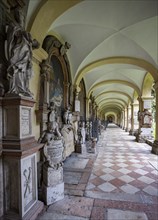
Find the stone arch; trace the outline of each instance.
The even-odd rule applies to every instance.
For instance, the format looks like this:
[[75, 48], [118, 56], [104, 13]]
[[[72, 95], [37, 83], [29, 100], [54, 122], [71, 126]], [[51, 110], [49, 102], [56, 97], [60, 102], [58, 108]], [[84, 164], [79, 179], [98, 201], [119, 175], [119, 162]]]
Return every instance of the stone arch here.
[[64, 93], [63, 99], [63, 103], [62, 108], [66, 108], [70, 103], [70, 92], [69, 87], [71, 83], [71, 76], [69, 63], [68, 58], [66, 54], [66, 50], [63, 44], [54, 36], [49, 35], [44, 39], [42, 47], [48, 54], [47, 62], [52, 68], [52, 76], [50, 73], [49, 78], [49, 83], [54, 80], [54, 87], [56, 87], [57, 83], [57, 78], [60, 79], [60, 84], [63, 89], [63, 95]]
[[157, 80], [158, 82], [158, 76], [157, 72], [158, 70], [150, 63], [143, 59], [141, 59], [133, 57], [108, 57], [110, 58], [105, 58], [98, 60], [95, 61], [87, 65], [80, 70], [77, 74], [75, 78], [75, 84], [78, 85], [80, 81], [84, 76], [85, 74], [94, 68], [95, 68], [102, 65], [111, 64], [121, 63], [122, 64], [131, 64], [142, 68], [148, 71], [153, 77], [156, 83]]
[[80, 0], [72, 0], [70, 1], [60, 0], [60, 5], [58, 1], [55, 1], [45, 0], [43, 4], [41, 4], [41, 6], [39, 10], [37, 11], [36, 15], [29, 23], [28, 30], [34, 38], [36, 38], [39, 42], [41, 45], [46, 35], [47, 34], [50, 27], [54, 20], [67, 10], [82, 1]]
[[113, 91], [109, 91], [103, 92], [96, 96], [95, 98], [96, 102], [97, 100], [100, 96], [105, 95], [109, 93], [116, 93], [117, 95], [117, 93], [120, 94], [121, 94], [127, 97], [130, 101], [131, 102], [132, 102], [132, 98], [126, 93], [125, 92], [112, 90]]
[[139, 88], [135, 85], [127, 81], [121, 80], [107, 80], [105, 81], [104, 81], [94, 84], [90, 89], [88, 93], [88, 97], [89, 97], [92, 91], [100, 86], [107, 84], [116, 83], [118, 83], [126, 85], [132, 88], [137, 92], [138, 96], [142, 95], [141, 94], [141, 92]]
[[[116, 100], [116, 98], [109, 98], [105, 99], [105, 98], [101, 100], [97, 103], [99, 106], [103, 103], [104, 104], [105, 103], [106, 104], [105, 100], [106, 101], [107, 99], [107, 101], [109, 100], [113, 101], [111, 100]], [[123, 100], [124, 99], [118, 98], [117, 99], [118, 101], [123, 102], [126, 107], [128, 104], [128, 103]]]
[[143, 84], [142, 87], [142, 96], [145, 97], [150, 97], [151, 95], [151, 91], [154, 81], [153, 77], [152, 77], [148, 72], [144, 78]]

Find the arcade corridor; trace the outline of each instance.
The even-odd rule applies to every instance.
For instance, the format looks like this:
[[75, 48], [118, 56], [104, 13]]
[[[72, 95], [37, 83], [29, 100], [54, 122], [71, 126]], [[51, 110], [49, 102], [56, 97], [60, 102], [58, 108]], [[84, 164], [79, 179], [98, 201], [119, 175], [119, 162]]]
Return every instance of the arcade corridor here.
[[113, 124], [109, 124], [107, 130], [103, 131], [97, 146], [96, 154], [92, 154], [85, 152], [82, 154], [73, 154], [65, 161], [64, 166], [65, 195], [64, 199], [51, 205], [45, 209], [45, 212], [38, 217], [38, 220], [86, 220], [90, 219], [97, 220], [158, 220], [158, 212], [157, 208], [158, 204], [158, 157], [151, 153], [151, 147], [144, 143], [137, 143], [134, 136], [130, 136], [128, 132], [126, 132]]

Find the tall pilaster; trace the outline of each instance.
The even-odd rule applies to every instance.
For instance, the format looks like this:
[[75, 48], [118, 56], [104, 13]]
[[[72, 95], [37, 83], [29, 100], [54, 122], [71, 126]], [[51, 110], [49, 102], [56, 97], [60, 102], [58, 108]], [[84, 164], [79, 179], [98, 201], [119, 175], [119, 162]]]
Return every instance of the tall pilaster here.
[[157, 154], [158, 156], [158, 81], [157, 81], [154, 86], [155, 91], [156, 95], [156, 112], [155, 116], [156, 114], [155, 122], [156, 126], [155, 135], [155, 140], [152, 147], [152, 153]]
[[81, 90], [79, 86], [76, 86], [75, 91], [75, 110], [74, 108], [75, 112], [80, 112], [80, 107], [79, 94]]
[[142, 115], [143, 109], [143, 102], [142, 97], [139, 96], [137, 100], [138, 100], [139, 104], [139, 109], [138, 116], [139, 126], [138, 131], [136, 136], [136, 140], [137, 142], [141, 142], [141, 130], [142, 122], [140, 118], [141, 113]]
[[65, 106], [67, 106], [68, 108], [69, 104], [69, 99], [68, 95], [66, 91], [69, 91], [70, 83], [66, 82], [66, 84], [64, 81], [64, 87], [66, 99], [65, 100]]
[[125, 124], [126, 128], [125, 130], [127, 133], [129, 125], [128, 124], [129, 111], [128, 105], [126, 108], [126, 126]]
[[137, 103], [133, 103], [133, 107], [134, 117], [134, 125], [133, 123], [134, 127], [134, 129], [133, 127], [134, 131], [139, 128], [138, 114], [139, 108], [139, 104]]
[[86, 119], [90, 118], [89, 117], [89, 98], [87, 96], [86, 101]]
[[126, 123], [126, 114], [124, 113], [126, 113], [124, 108], [123, 113], [123, 129], [125, 129]]
[[131, 135], [133, 134], [134, 126], [134, 110], [133, 103], [131, 103], [131, 128], [129, 132], [130, 136]]
[[139, 111], [142, 112], [143, 112], [143, 101], [142, 97], [139, 96], [137, 100], [138, 100], [139, 104]]
[[[139, 104], [139, 115], [141, 115], [143, 111], [143, 101], [142, 97], [139, 96], [137, 100], [138, 100]], [[139, 120], [139, 131], [141, 127], [141, 120]]]

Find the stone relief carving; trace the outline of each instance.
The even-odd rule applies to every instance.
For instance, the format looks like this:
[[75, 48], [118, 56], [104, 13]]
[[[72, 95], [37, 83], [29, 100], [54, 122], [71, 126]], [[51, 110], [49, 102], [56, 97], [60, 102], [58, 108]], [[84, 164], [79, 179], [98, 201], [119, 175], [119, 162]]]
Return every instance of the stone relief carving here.
[[144, 109], [144, 111], [142, 112], [139, 111], [138, 114], [138, 121], [140, 121], [140, 123], [141, 127], [147, 127], [151, 128], [152, 124], [152, 114], [147, 110], [149, 109]]
[[32, 179], [31, 181], [32, 169], [30, 166], [29, 168], [24, 170], [23, 172], [24, 178], [25, 176], [24, 186], [25, 190], [24, 188], [24, 197], [25, 199], [28, 195], [29, 194], [32, 192], [31, 183]]
[[19, 7], [15, 8], [15, 19], [18, 23], [16, 25], [12, 23], [6, 25], [6, 33], [5, 52], [6, 58], [8, 62], [7, 74], [7, 78], [9, 82], [9, 90], [7, 94], [11, 94], [22, 95], [32, 97], [33, 95], [29, 89], [29, 81], [33, 74], [32, 63], [32, 50], [39, 47], [39, 43], [34, 39], [33, 40], [30, 34], [31, 33], [26, 32], [23, 27], [24, 27], [24, 16]]

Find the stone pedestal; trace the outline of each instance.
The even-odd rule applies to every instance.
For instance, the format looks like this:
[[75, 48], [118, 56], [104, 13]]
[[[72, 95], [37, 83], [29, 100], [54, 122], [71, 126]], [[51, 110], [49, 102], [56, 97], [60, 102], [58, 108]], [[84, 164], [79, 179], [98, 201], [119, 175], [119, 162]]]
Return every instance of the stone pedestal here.
[[3, 116], [4, 134], [2, 142], [3, 147], [2, 150], [4, 173], [4, 185], [5, 203], [4, 210], [5, 216], [12, 212], [16, 215], [21, 219], [27, 219], [29, 215], [29, 219], [35, 219], [39, 213], [43, 208], [43, 203], [38, 202], [37, 193], [37, 167], [36, 154], [38, 150], [43, 146], [38, 144], [32, 134], [32, 108], [34, 104], [33, 100], [29, 98], [16, 96], [17, 97], [7, 97], [3, 98], [2, 104], [3, 108]]
[[57, 168], [59, 169], [54, 169], [51, 167], [47, 167], [49, 166], [44, 165], [43, 172], [43, 198], [46, 205], [49, 205], [55, 202], [64, 198], [64, 190], [63, 173], [63, 168], [61, 167]]
[[157, 155], [158, 155], [158, 141], [156, 140], [155, 140], [152, 146], [152, 153], [153, 153]]
[[153, 129], [152, 128], [148, 128], [142, 127], [141, 129], [140, 127], [138, 134], [137, 133], [136, 138], [137, 142], [141, 143], [145, 143], [147, 139], [148, 140], [152, 140], [153, 139], [152, 132], [153, 134]]
[[81, 153], [82, 155], [82, 144], [80, 143], [76, 143], [75, 146], [75, 152], [77, 153]]
[[90, 153], [94, 153], [95, 155], [96, 151], [96, 148], [97, 138], [91, 138], [91, 143], [88, 149], [89, 154]]
[[132, 130], [130, 130], [129, 133], [129, 135], [134, 135], [134, 131]]

